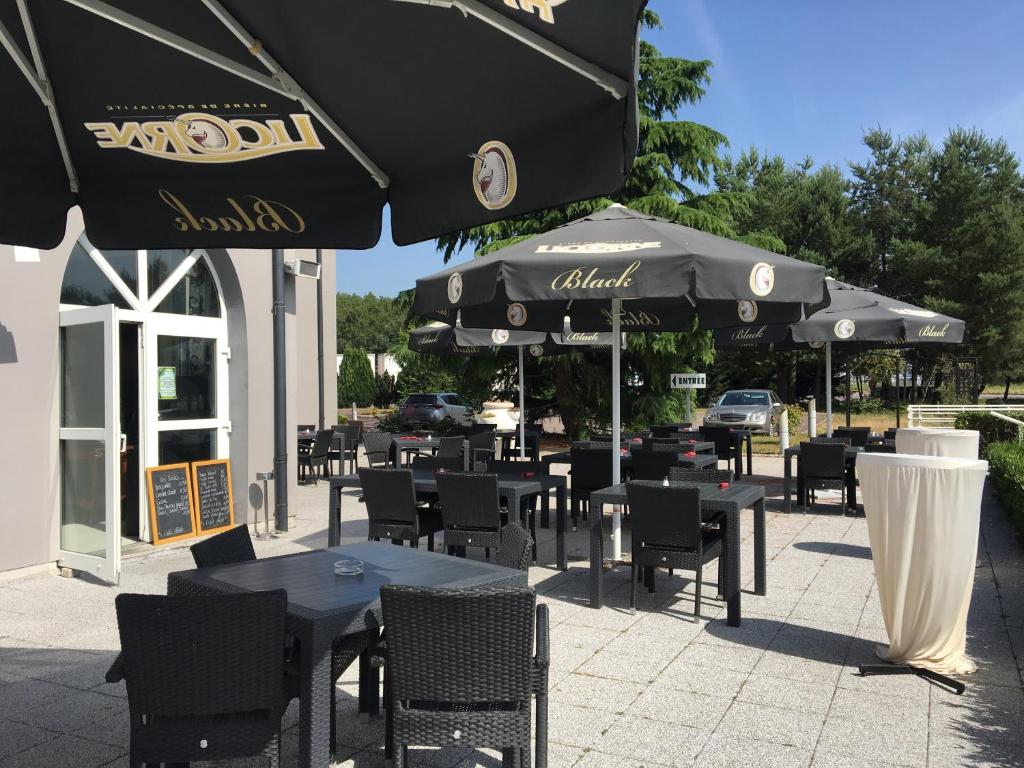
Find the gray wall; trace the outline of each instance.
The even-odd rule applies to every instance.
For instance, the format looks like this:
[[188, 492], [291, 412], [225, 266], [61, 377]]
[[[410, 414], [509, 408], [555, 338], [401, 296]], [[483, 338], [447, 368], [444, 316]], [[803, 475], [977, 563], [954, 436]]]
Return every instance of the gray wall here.
[[[60, 287], [70, 251], [83, 228], [77, 208], [69, 214], [67, 235], [59, 248], [41, 253], [39, 263], [15, 262], [14, 248], [0, 245], [0, 424], [4, 430], [0, 442], [0, 518], [5, 524], [5, 534], [0, 539], [0, 572], [53, 562], [56, 558], [59, 486], [58, 427], [58, 310]], [[248, 521], [254, 516], [247, 491], [257, 472], [271, 469], [273, 456], [271, 265], [270, 251], [234, 249], [208, 252], [220, 279], [227, 307], [229, 343], [231, 347], [230, 386], [231, 451], [237, 520]], [[328, 425], [333, 424], [336, 406], [335, 259], [333, 250], [326, 250], [322, 282], [289, 278], [288, 351], [289, 375], [289, 435], [294, 435], [295, 424], [317, 422], [316, 293], [318, 285], [324, 296], [324, 331], [325, 410]], [[289, 444], [290, 486], [296, 486], [294, 441]], [[286, 251], [286, 258], [315, 259], [315, 250]]]

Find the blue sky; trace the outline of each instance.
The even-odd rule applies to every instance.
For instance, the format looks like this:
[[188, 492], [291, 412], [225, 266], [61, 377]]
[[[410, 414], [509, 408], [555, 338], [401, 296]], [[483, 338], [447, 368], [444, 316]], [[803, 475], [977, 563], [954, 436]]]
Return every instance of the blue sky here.
[[[817, 164], [857, 162], [865, 157], [859, 138], [865, 130], [880, 126], [902, 136], [923, 131], [937, 144], [952, 126], [977, 127], [992, 136], [1003, 136], [1018, 157], [1024, 155], [1024, 51], [1019, 35], [1024, 23], [1024, 4], [1011, 0], [963, 0], [830, 2], [826, 0], [792, 0], [782, 3], [757, 3], [746, 0], [651, 0], [650, 7], [661, 15], [664, 29], [645, 36], [667, 55], [713, 61], [712, 80], [704, 100], [678, 117], [708, 124], [728, 136], [732, 154], [752, 146], [795, 162], [809, 155]], [[369, 251], [338, 251], [338, 291], [390, 295], [412, 286], [415, 278], [444, 267], [431, 242], [398, 248], [390, 240], [390, 222], [386, 211], [381, 243]]]

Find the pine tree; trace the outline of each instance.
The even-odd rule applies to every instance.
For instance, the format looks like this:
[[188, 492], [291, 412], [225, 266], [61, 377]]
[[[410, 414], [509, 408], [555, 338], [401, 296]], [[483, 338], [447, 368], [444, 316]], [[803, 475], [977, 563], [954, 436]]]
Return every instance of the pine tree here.
[[373, 371], [366, 352], [358, 347], [350, 346], [344, 352], [338, 375], [338, 402], [340, 406], [345, 407], [353, 403], [360, 407], [372, 404], [376, 391], [376, 383]]

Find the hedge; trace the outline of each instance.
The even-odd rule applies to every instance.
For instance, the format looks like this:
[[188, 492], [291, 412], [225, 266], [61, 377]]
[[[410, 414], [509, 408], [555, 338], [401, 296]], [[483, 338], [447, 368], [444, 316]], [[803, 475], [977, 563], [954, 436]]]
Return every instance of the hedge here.
[[1010, 516], [1017, 528], [1024, 534], [1024, 444], [1015, 441], [991, 443], [988, 448], [989, 471], [1003, 507]]
[[[980, 432], [979, 452], [982, 457], [986, 457], [990, 446], [1002, 442], [1016, 441], [1018, 437], [1018, 426], [1005, 421], [985, 412], [963, 412], [956, 417], [955, 428], [976, 430]], [[1024, 420], [1024, 412], [1011, 412], [1004, 415], [1020, 420]]]

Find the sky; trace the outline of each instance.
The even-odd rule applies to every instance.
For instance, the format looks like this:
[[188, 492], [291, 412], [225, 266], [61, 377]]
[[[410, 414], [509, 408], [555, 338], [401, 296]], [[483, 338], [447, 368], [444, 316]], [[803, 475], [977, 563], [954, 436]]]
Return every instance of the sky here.
[[[952, 126], [976, 127], [991, 136], [1002, 136], [1019, 158], [1024, 155], [1024, 47], [1020, 42], [1024, 5], [1016, 0], [920, 0], [833, 2], [826, 0], [791, 0], [781, 3], [728, 0], [651, 0], [649, 7], [661, 16], [663, 29], [643, 35], [666, 55], [712, 61], [711, 80], [704, 100], [679, 112], [678, 118], [707, 124], [729, 137], [731, 155], [753, 147], [795, 163], [809, 156], [817, 165], [862, 161], [867, 156], [860, 141], [863, 132], [879, 126], [901, 136], [924, 132], [938, 144]], [[432, 241], [399, 248], [390, 241], [390, 215], [385, 211], [381, 243], [369, 251], [337, 251], [337, 290], [392, 296], [445, 265]], [[456, 261], [473, 257], [465, 250]]]

